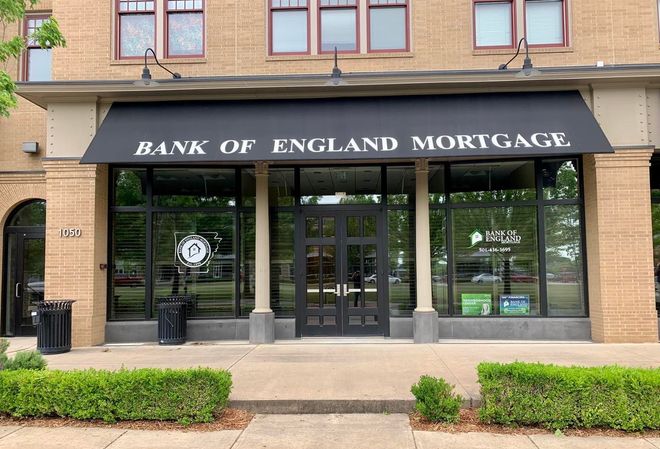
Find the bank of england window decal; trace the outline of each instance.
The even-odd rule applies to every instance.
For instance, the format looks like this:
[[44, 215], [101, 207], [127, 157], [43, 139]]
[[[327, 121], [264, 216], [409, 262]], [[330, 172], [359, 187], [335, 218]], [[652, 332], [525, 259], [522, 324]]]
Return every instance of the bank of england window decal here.
[[175, 232], [175, 264], [180, 274], [209, 273], [209, 264], [218, 250], [222, 238], [215, 232], [205, 232], [193, 234], [182, 232]]

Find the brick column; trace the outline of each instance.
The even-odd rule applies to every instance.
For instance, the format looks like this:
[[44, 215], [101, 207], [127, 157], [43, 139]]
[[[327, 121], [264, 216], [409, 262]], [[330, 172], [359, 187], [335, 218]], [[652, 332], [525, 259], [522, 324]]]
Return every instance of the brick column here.
[[[107, 282], [107, 271], [99, 266], [107, 263], [107, 240], [108, 174], [107, 166], [80, 165], [78, 160], [52, 160], [43, 162], [46, 173], [46, 196], [47, 200], [45, 294], [47, 299], [74, 299], [73, 314], [72, 344], [77, 347], [103, 344], [105, 337]], [[60, 228], [80, 228], [80, 237], [60, 237]]]
[[610, 154], [587, 155], [584, 159], [584, 171], [586, 238], [588, 271], [589, 305], [593, 340], [597, 342], [613, 343], [618, 342], [658, 342], [658, 323], [655, 308], [655, 300], [649, 166], [653, 151], [649, 149], [626, 149]]

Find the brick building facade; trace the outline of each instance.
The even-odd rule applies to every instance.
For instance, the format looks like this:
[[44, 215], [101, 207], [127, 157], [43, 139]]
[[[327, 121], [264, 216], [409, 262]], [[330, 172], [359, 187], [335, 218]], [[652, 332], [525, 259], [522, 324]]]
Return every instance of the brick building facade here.
[[[509, 45], [478, 45], [478, 0], [410, 0], [393, 4], [405, 9], [405, 49], [373, 52], [371, 10], [378, 1], [360, 0], [343, 4], [343, 10], [356, 11], [355, 50], [339, 52], [342, 85], [328, 85], [335, 55], [323, 51], [322, 20], [323, 0], [295, 3], [307, 16], [307, 41], [302, 55], [273, 52], [274, 2], [202, 1], [202, 57], [168, 56], [171, 7], [161, 0], [144, 3], [143, 13], [153, 6], [153, 45], [161, 63], [184, 77], [174, 81], [149, 58], [149, 68], [158, 85], [135, 85], [144, 64], [142, 57], [122, 57], [121, 11], [131, 3], [109, 0], [81, 5], [69, 0], [44, 1], [34, 15], [53, 13], [67, 39], [67, 47], [52, 50], [52, 81], [27, 81], [19, 84], [20, 104], [10, 118], [0, 120], [0, 225], [2, 229], [3, 333], [13, 335], [20, 317], [10, 304], [19, 295], [26, 314], [30, 307], [19, 289], [42, 281], [42, 293], [47, 299], [71, 298], [77, 301], [74, 307], [74, 346], [92, 345], [110, 341], [155, 339], [154, 305], [164, 285], [189, 285], [199, 307], [191, 328], [193, 338], [247, 338], [263, 342], [306, 335], [305, 294], [315, 289], [298, 286], [315, 272], [297, 256], [290, 266], [278, 265], [279, 273], [292, 269], [291, 308], [271, 318], [275, 297], [289, 288], [269, 263], [281, 260], [273, 248], [280, 244], [268, 219], [269, 214], [306, 214], [302, 178], [311, 161], [279, 163], [270, 159], [192, 164], [194, 169], [235, 170], [238, 185], [235, 199], [217, 206], [216, 214], [231, 213], [238, 230], [223, 238], [232, 245], [209, 267], [215, 281], [186, 273], [169, 274], [155, 252], [160, 248], [157, 220], [185, 212], [182, 201], [161, 210], [156, 198], [158, 169], [188, 170], [190, 161], [155, 166], [142, 162], [79, 163], [116, 103], [172, 104], [179, 101], [299, 100], [307, 103], [322, 99], [485, 95], [493, 93], [579, 92], [614, 151], [594, 155], [589, 147], [561, 157], [574, 162], [578, 189], [574, 199], [545, 199], [545, 159], [560, 157], [551, 151], [508, 153], [497, 156], [429, 156], [417, 158], [336, 161], [335, 169], [377, 167], [386, 179], [394, 179], [396, 166], [415, 174], [408, 207], [411, 241], [398, 258], [384, 238], [396, 206], [380, 202], [377, 266], [389, 265], [370, 286], [361, 278], [356, 296], [377, 292], [375, 320], [389, 319], [375, 334], [429, 341], [440, 338], [589, 338], [597, 342], [657, 342], [655, 234], [652, 207], [653, 176], [649, 171], [660, 133], [660, 37], [657, 0], [643, 0], [615, 3], [561, 0], [563, 43], [531, 46], [529, 50], [538, 76], [516, 77], [523, 55], [511, 63], [510, 70], [496, 70], [516, 53], [517, 40], [530, 32], [529, 4], [545, 2], [516, 0], [510, 2]], [[535, 166], [536, 211], [535, 248], [503, 262], [462, 253], [450, 237], [464, 231], [457, 222], [444, 222], [442, 243], [435, 242], [433, 214], [441, 208], [426, 201], [430, 179], [438, 166], [449, 174], [445, 184], [453, 189], [452, 173], [462, 171], [460, 164], [493, 164], [519, 159]], [[35, 200], [45, 200], [44, 273], [18, 283], [10, 233], [22, 232], [12, 220], [21, 206]], [[144, 251], [142, 268], [121, 271], [116, 233], [123, 211], [145, 218]], [[551, 233], [539, 220], [564, 205], [579, 211], [580, 242], [556, 243], [554, 263], [548, 255]], [[488, 294], [490, 306], [504, 316], [498, 297], [522, 297], [531, 309], [527, 316], [472, 317], [465, 304], [476, 294]], [[141, 179], [146, 205], [119, 204], [117, 180], [124, 169]], [[289, 167], [297, 187], [289, 211], [269, 194], [275, 174]], [[581, 311], [552, 317], [553, 293], [577, 288]], [[349, 280], [338, 258], [334, 278], [338, 298], [350, 298]], [[39, 142], [38, 154], [21, 152], [22, 142]], [[575, 273], [568, 268], [572, 244], [579, 252]], [[401, 284], [408, 290], [398, 310], [392, 307]], [[503, 207], [533, 207], [505, 195]], [[366, 278], [368, 243], [362, 243], [362, 278]], [[225, 265], [231, 265], [230, 287], [220, 286]], [[448, 204], [443, 220], [458, 216], [460, 208]], [[116, 279], [142, 278], [125, 291]], [[11, 72], [24, 80], [26, 57]], [[241, 231], [255, 213], [254, 234]], [[61, 230], [76, 228], [79, 237], [64, 238]], [[297, 240], [290, 250], [309, 258]], [[332, 217], [344, 219], [347, 210], [335, 208]], [[221, 301], [213, 295], [225, 288], [231, 289]], [[435, 268], [434, 247], [444, 248]], [[306, 248], [327, 245], [309, 240]], [[296, 235], [304, 226], [295, 219]], [[255, 200], [234, 204], [254, 194]], [[383, 184], [383, 197], [392, 194]], [[451, 194], [443, 191], [445, 205]]]

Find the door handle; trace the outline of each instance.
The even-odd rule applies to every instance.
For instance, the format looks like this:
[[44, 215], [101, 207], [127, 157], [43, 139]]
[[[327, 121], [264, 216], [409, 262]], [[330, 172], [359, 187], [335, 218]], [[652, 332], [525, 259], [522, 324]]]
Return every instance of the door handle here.
[[345, 283], [343, 287], [344, 289], [344, 296], [348, 296], [349, 291], [348, 287], [348, 283]]
[[20, 294], [19, 292], [21, 285], [21, 283], [16, 283], [15, 286], [15, 298], [20, 298]]
[[341, 284], [336, 284], [336, 296], [338, 297], [342, 296], [341, 291]]

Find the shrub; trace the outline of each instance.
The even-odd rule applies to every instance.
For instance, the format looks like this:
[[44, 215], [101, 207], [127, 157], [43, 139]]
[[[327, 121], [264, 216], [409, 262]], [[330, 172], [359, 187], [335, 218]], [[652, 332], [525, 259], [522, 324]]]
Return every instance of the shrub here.
[[9, 347], [9, 341], [5, 339], [0, 339], [0, 370], [17, 370], [21, 369], [34, 370], [41, 370], [45, 368], [47, 364], [41, 353], [34, 351], [26, 351], [18, 352], [12, 360], [7, 356], [6, 352]]
[[42, 370], [46, 368], [47, 363], [39, 351], [23, 351], [16, 354], [13, 359], [9, 359], [4, 362], [4, 370]]
[[80, 419], [99, 419], [109, 422], [121, 420], [175, 420], [183, 423], [211, 421], [227, 404], [232, 382], [230, 372], [201, 368], [180, 370], [143, 369], [112, 371], [93, 370], [75, 371], [0, 371], [0, 412], [18, 417], [33, 416], [56, 416]]
[[509, 364], [483, 363], [478, 366], [478, 375], [481, 386], [482, 406], [479, 411], [481, 421], [509, 425], [540, 425], [554, 429], [573, 427], [606, 427], [630, 431], [639, 431], [645, 429], [660, 429], [660, 369], [639, 369], [614, 366], [590, 368], [534, 364], [516, 362]]
[[416, 399], [416, 410], [426, 419], [432, 422], [445, 422], [454, 423], [459, 420], [459, 413], [462, 402], [462, 398], [458, 395], [452, 393], [453, 387], [447, 383], [444, 379], [431, 377], [426, 375], [421, 377], [418, 383], [412, 386], [411, 391]]

